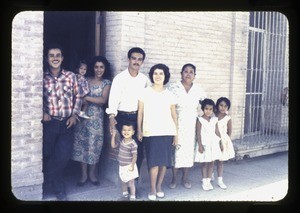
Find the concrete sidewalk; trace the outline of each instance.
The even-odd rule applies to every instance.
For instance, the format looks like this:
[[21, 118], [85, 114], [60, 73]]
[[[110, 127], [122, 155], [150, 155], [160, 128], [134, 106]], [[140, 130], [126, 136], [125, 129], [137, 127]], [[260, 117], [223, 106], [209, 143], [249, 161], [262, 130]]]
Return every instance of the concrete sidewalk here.
[[[278, 201], [284, 198], [288, 190], [288, 151], [279, 153], [253, 158], [236, 161], [229, 161], [224, 163], [224, 172], [223, 179], [228, 188], [224, 190], [217, 186], [216, 179], [213, 183], [214, 189], [210, 191], [203, 191], [201, 184], [201, 178], [200, 164], [196, 163], [190, 171], [190, 180], [192, 184], [192, 189], [186, 189], [178, 182], [176, 189], [169, 189], [168, 186], [171, 180], [172, 172], [168, 169], [164, 180], [163, 187], [165, 194], [164, 198], [158, 199], [153, 202], [162, 201], [272, 201]], [[69, 201], [118, 201], [121, 197], [121, 185], [117, 186], [108, 180], [101, 180], [101, 186], [95, 186], [89, 183], [82, 187], [76, 187], [77, 178], [73, 178], [68, 179], [67, 192]], [[142, 174], [138, 188], [142, 196], [141, 198], [130, 202], [148, 201], [147, 195], [150, 187], [148, 174], [145, 161], [142, 167]], [[50, 196], [46, 200], [50, 201], [55, 200], [54, 196]], [[181, 171], [178, 174], [178, 180], [181, 180]], [[215, 178], [216, 176], [216, 167], [215, 169]]]

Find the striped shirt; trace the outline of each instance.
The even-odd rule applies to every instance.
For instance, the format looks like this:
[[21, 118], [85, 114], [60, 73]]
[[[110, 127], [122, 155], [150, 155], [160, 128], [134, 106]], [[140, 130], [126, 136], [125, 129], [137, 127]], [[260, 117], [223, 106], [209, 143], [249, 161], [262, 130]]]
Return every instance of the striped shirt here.
[[119, 148], [119, 152], [118, 157], [119, 165], [121, 166], [125, 166], [132, 163], [133, 154], [137, 154], [137, 145], [135, 141], [133, 140], [129, 143], [124, 144], [124, 140], [123, 139], [120, 143]]
[[70, 71], [62, 70], [58, 76], [54, 77], [49, 71], [45, 72], [44, 76], [43, 85], [43, 111], [51, 116], [68, 117], [74, 114], [79, 114], [82, 103], [81, 93], [79, 92], [79, 88], [77, 79], [75, 74]]

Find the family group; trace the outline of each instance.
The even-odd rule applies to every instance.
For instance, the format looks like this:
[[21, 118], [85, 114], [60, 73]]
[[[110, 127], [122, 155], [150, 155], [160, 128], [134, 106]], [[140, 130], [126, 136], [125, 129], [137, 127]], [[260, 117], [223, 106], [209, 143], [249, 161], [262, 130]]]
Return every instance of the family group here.
[[188, 189], [192, 186], [187, 174], [196, 161], [201, 163], [202, 181], [203, 190], [213, 190], [211, 180], [213, 176], [214, 162], [217, 161], [218, 186], [224, 189], [228, 188], [223, 181], [223, 162], [234, 157], [234, 149], [230, 138], [232, 129], [231, 117], [228, 113], [231, 103], [227, 97], [221, 97], [215, 102], [207, 97], [206, 93], [201, 86], [194, 83], [196, 72], [196, 66], [190, 63], [184, 64], [180, 72], [182, 78], [173, 84], [169, 82], [171, 76], [169, 68], [166, 64], [160, 63], [153, 65], [146, 76], [141, 70], [146, 58], [145, 51], [139, 47], [133, 47], [128, 52], [128, 67], [119, 73], [111, 80], [111, 69], [110, 64], [104, 56], [94, 56], [89, 63], [83, 60], [79, 62], [77, 69], [73, 71], [67, 71], [61, 66], [64, 59], [63, 49], [58, 45], [48, 46], [45, 57], [47, 66], [44, 72], [43, 87], [43, 170], [44, 176], [43, 193], [52, 191], [58, 200], [67, 200], [64, 179], [64, 171], [70, 159], [80, 163], [81, 175], [77, 183], [79, 187], [85, 185], [88, 180], [95, 185], [100, 185], [96, 172], [104, 141], [104, 119], [107, 115], [109, 120], [110, 146], [118, 150], [119, 174], [122, 184], [122, 196], [129, 200], [139, 199], [138, 181], [145, 152], [150, 182], [149, 187], [148, 199], [152, 201], [165, 196], [162, 186], [167, 169], [172, 169], [172, 180], [168, 186], [172, 189], [176, 188], [178, 172], [182, 170], [181, 184]]

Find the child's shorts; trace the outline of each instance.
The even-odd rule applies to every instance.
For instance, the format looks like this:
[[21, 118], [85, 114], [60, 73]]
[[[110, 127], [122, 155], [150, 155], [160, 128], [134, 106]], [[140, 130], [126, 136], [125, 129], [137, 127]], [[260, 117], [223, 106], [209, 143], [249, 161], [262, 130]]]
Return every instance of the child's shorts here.
[[139, 176], [138, 173], [137, 167], [136, 163], [134, 166], [134, 170], [133, 171], [129, 171], [129, 169], [131, 166], [131, 164], [124, 166], [119, 166], [119, 175], [122, 181], [126, 183], [127, 182], [138, 177]]

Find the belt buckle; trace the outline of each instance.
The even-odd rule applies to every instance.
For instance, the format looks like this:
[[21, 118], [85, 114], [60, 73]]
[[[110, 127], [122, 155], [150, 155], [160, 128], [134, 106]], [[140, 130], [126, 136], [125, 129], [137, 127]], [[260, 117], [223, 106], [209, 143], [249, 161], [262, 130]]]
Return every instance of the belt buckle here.
[[65, 118], [61, 117], [58, 117], [54, 116], [52, 118], [56, 120], [61, 121]]

